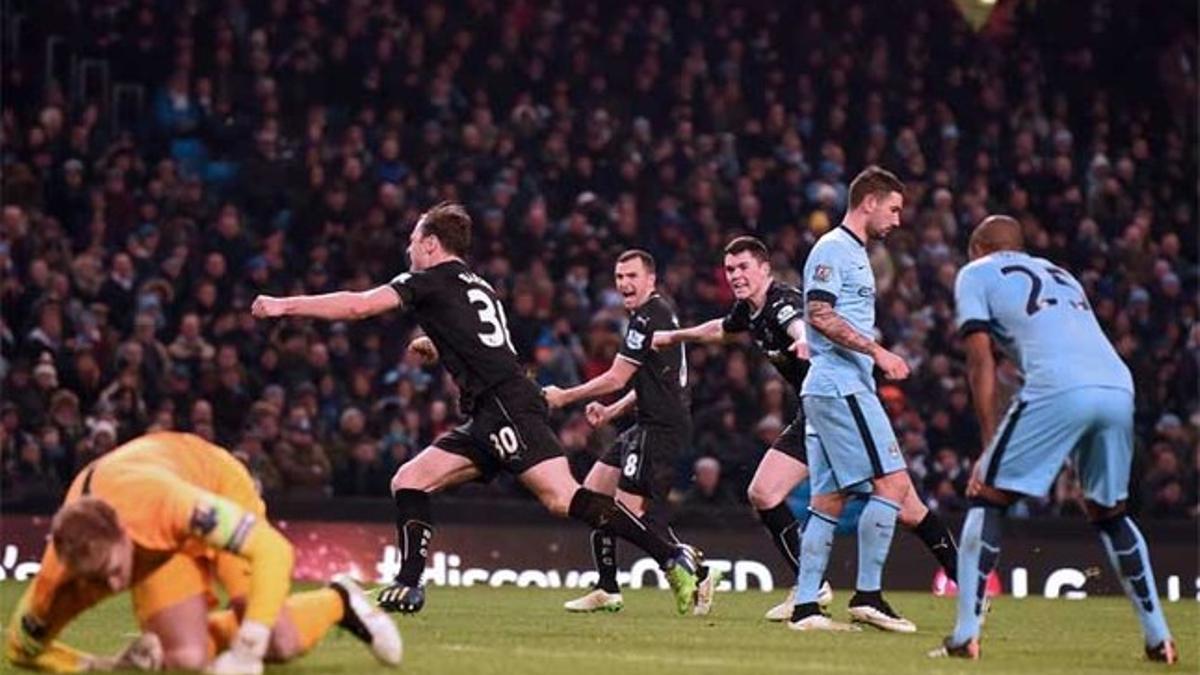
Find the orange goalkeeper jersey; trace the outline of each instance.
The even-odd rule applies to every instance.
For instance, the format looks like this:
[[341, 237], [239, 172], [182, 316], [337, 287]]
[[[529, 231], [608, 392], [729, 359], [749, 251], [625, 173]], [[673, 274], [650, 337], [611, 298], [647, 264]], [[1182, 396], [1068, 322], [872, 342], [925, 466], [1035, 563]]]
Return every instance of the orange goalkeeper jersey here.
[[[265, 507], [248, 472], [230, 453], [191, 434], [161, 432], [136, 438], [85, 466], [72, 483], [64, 501], [66, 505], [85, 496], [98, 497], [113, 507], [135, 547], [132, 584], [136, 585], [174, 555], [208, 556], [224, 550], [250, 559], [255, 554], [246, 543], [252, 532], [256, 551], [269, 547], [271, 556], [286, 561], [287, 570], [276, 570], [283, 580], [263, 579], [266, 586], [282, 585], [282, 589], [266, 589], [264, 601], [258, 604], [263, 619], [272, 622], [284, 595], [290, 574], [291, 551], [283, 537], [262, 535], [263, 530], [275, 531], [265, 521]], [[9, 629], [9, 653], [31, 656], [41, 652], [63, 627], [81, 612], [113, 593], [104, 584], [69, 578], [49, 543], [39, 572], [23, 600]]]
[[[221, 541], [212, 535], [218, 529], [238, 524], [221, 522], [214, 510], [212, 495], [225, 498], [248, 514], [261, 518], [265, 515], [265, 507], [246, 468], [227, 451], [191, 434], [161, 431], [134, 439], [86, 466], [72, 483], [64, 502], [68, 504], [85, 495], [101, 498], [114, 508], [127, 532], [138, 547], [154, 551], [200, 550], [207, 547], [236, 548], [236, 541]], [[240, 533], [231, 531], [230, 537]]]

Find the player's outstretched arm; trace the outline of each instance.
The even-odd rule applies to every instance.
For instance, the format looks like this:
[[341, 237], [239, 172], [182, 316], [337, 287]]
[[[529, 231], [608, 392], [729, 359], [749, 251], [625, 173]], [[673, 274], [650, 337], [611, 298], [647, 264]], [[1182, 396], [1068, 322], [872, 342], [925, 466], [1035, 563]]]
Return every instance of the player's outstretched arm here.
[[797, 319], [787, 326], [787, 334], [791, 337], [793, 341], [788, 349], [799, 359], [804, 360], [808, 360], [811, 355], [809, 347], [806, 324], [803, 320]]
[[665, 331], [656, 331], [652, 338], [652, 349], [661, 350], [669, 348], [681, 343], [691, 343], [712, 344], [724, 341], [726, 336], [723, 326], [723, 319], [717, 318], [692, 327]]
[[291, 316], [314, 318], [333, 321], [344, 320], [360, 320], [400, 307], [401, 300], [397, 292], [390, 286], [386, 285], [362, 292], [343, 291], [325, 294], [278, 297], [261, 295], [255, 298], [251, 310], [255, 318], [275, 318]]
[[56, 640], [47, 641], [42, 637], [33, 633], [35, 627], [27, 624], [25, 608], [29, 602], [31, 587], [26, 590], [26, 595], [19, 603], [5, 635], [5, 660], [12, 665], [36, 671], [59, 673], [75, 673], [89, 670], [90, 665], [97, 657], [74, 649]]
[[105, 586], [91, 583], [69, 582], [51, 546], [42, 557], [42, 568], [17, 603], [5, 634], [5, 659], [9, 662], [25, 668], [47, 672], [80, 672], [103, 669], [100, 665], [106, 658], [75, 649], [56, 639], [63, 629], [76, 617], [113, 593]]
[[992, 348], [992, 339], [986, 331], [975, 331], [964, 337], [964, 346], [966, 354], [968, 384], [972, 394], [973, 404], [980, 424], [981, 440], [984, 447], [991, 441], [998, 423], [996, 419], [995, 408], [996, 385], [995, 364]]
[[833, 307], [828, 301], [809, 299], [806, 306], [806, 316], [809, 324], [828, 339], [841, 347], [869, 355], [889, 379], [897, 380], [906, 378], [909, 374], [909, 368], [902, 358], [879, 345], [872, 339], [861, 334], [835, 312]]
[[639, 364], [619, 355], [613, 360], [609, 369], [604, 373], [583, 384], [564, 390], [554, 386], [550, 386], [543, 389], [547, 403], [553, 408], [560, 408], [582, 400], [588, 400], [601, 397], [618, 391], [625, 387], [639, 368]]

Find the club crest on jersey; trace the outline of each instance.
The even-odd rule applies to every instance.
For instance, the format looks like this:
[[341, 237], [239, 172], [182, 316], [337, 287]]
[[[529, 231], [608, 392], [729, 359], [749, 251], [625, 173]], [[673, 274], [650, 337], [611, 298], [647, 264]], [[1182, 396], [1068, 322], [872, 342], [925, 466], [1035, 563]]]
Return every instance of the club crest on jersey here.
[[832, 275], [832, 269], [829, 265], [819, 264], [815, 267], [813, 274], [814, 281], [825, 282], [829, 281]]
[[626, 343], [627, 347], [633, 350], [638, 350], [642, 349], [646, 338], [645, 334], [635, 330], [628, 330], [626, 337]]
[[194, 508], [189, 523], [189, 528], [192, 533], [200, 537], [205, 537], [216, 528], [218, 518], [215, 506], [208, 504], [197, 504]]

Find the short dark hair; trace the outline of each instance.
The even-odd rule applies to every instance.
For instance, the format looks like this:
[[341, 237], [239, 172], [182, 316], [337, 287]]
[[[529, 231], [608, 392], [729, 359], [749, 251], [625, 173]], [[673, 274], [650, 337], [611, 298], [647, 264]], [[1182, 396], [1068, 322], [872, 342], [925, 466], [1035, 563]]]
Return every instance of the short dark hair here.
[[95, 497], [83, 496], [64, 506], [56, 513], [51, 522], [51, 540], [57, 556], [72, 573], [91, 575], [103, 570], [113, 545], [121, 540], [123, 533], [117, 513], [111, 505]]
[[422, 217], [423, 236], [436, 236], [444, 249], [452, 255], [463, 256], [470, 251], [472, 221], [464, 206], [454, 202], [441, 202], [426, 211]]
[[656, 262], [653, 256], [647, 251], [640, 249], [630, 249], [620, 254], [617, 259], [617, 263], [626, 262], [633, 259], [639, 259], [649, 273], [656, 274], [657, 268]]
[[860, 172], [852, 181], [849, 188], [849, 208], [853, 209], [860, 205], [868, 195], [877, 195], [886, 196], [893, 192], [904, 193], [905, 187], [902, 181], [894, 174], [876, 165], [872, 165]]
[[759, 239], [752, 236], [745, 235], [737, 237], [728, 243], [724, 250], [725, 255], [736, 255], [745, 252], [749, 252], [754, 258], [760, 262], [767, 262], [769, 259], [769, 252], [765, 244]]

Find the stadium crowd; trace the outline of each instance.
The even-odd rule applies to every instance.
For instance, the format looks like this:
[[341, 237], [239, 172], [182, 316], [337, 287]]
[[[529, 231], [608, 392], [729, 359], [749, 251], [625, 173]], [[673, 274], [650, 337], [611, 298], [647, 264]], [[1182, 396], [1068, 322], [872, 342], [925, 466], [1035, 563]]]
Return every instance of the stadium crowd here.
[[[981, 449], [953, 327], [953, 282], [970, 228], [990, 211], [1019, 217], [1031, 250], [1064, 264], [1086, 284], [1097, 316], [1136, 376], [1139, 451], [1132, 490], [1139, 511], [1157, 517], [1196, 516], [1200, 439], [1198, 400], [1196, 38], [1175, 4], [1103, 2], [1025, 5], [977, 34], [949, 2], [789, 3], [479, 0], [421, 2], [285, 0], [175, 3], [107, 0], [85, 3], [13, 3], [24, 12], [19, 57], [3, 62], [3, 211], [0, 217], [0, 450], [4, 506], [51, 504], [81, 464], [152, 428], [189, 430], [223, 444], [247, 463], [268, 496], [387, 495], [387, 475], [459, 418], [449, 377], [404, 353], [415, 324], [401, 313], [359, 323], [257, 322], [248, 311], [254, 295], [366, 289], [404, 270], [404, 244], [420, 210], [440, 200], [464, 201], [475, 218], [473, 264], [505, 297], [513, 343], [539, 383], [570, 385], [604, 372], [616, 352], [625, 317], [611, 278], [617, 252], [644, 247], [658, 259], [660, 284], [688, 325], [723, 314], [731, 302], [718, 253], [731, 236], [750, 232], [768, 241], [779, 277], [794, 283], [812, 242], [841, 218], [849, 178], [869, 163], [891, 168], [908, 184], [903, 229], [875, 250], [880, 333], [914, 368], [910, 380], [880, 388], [917, 484], [932, 508], [962, 510], [969, 464]], [[736, 502], [762, 452], [794, 414], [797, 397], [746, 344], [689, 351], [695, 431], [680, 496], [705, 505]], [[45, 37], [63, 37], [67, 55], [107, 61], [112, 81], [138, 85], [146, 96], [140, 115], [114, 115], [110, 92], [43, 77]], [[615, 432], [593, 433], [576, 409], [558, 417], [562, 442], [581, 474]], [[1023, 504], [1031, 514], [1077, 509], [1076, 490], [1066, 469], [1051, 496]]]

